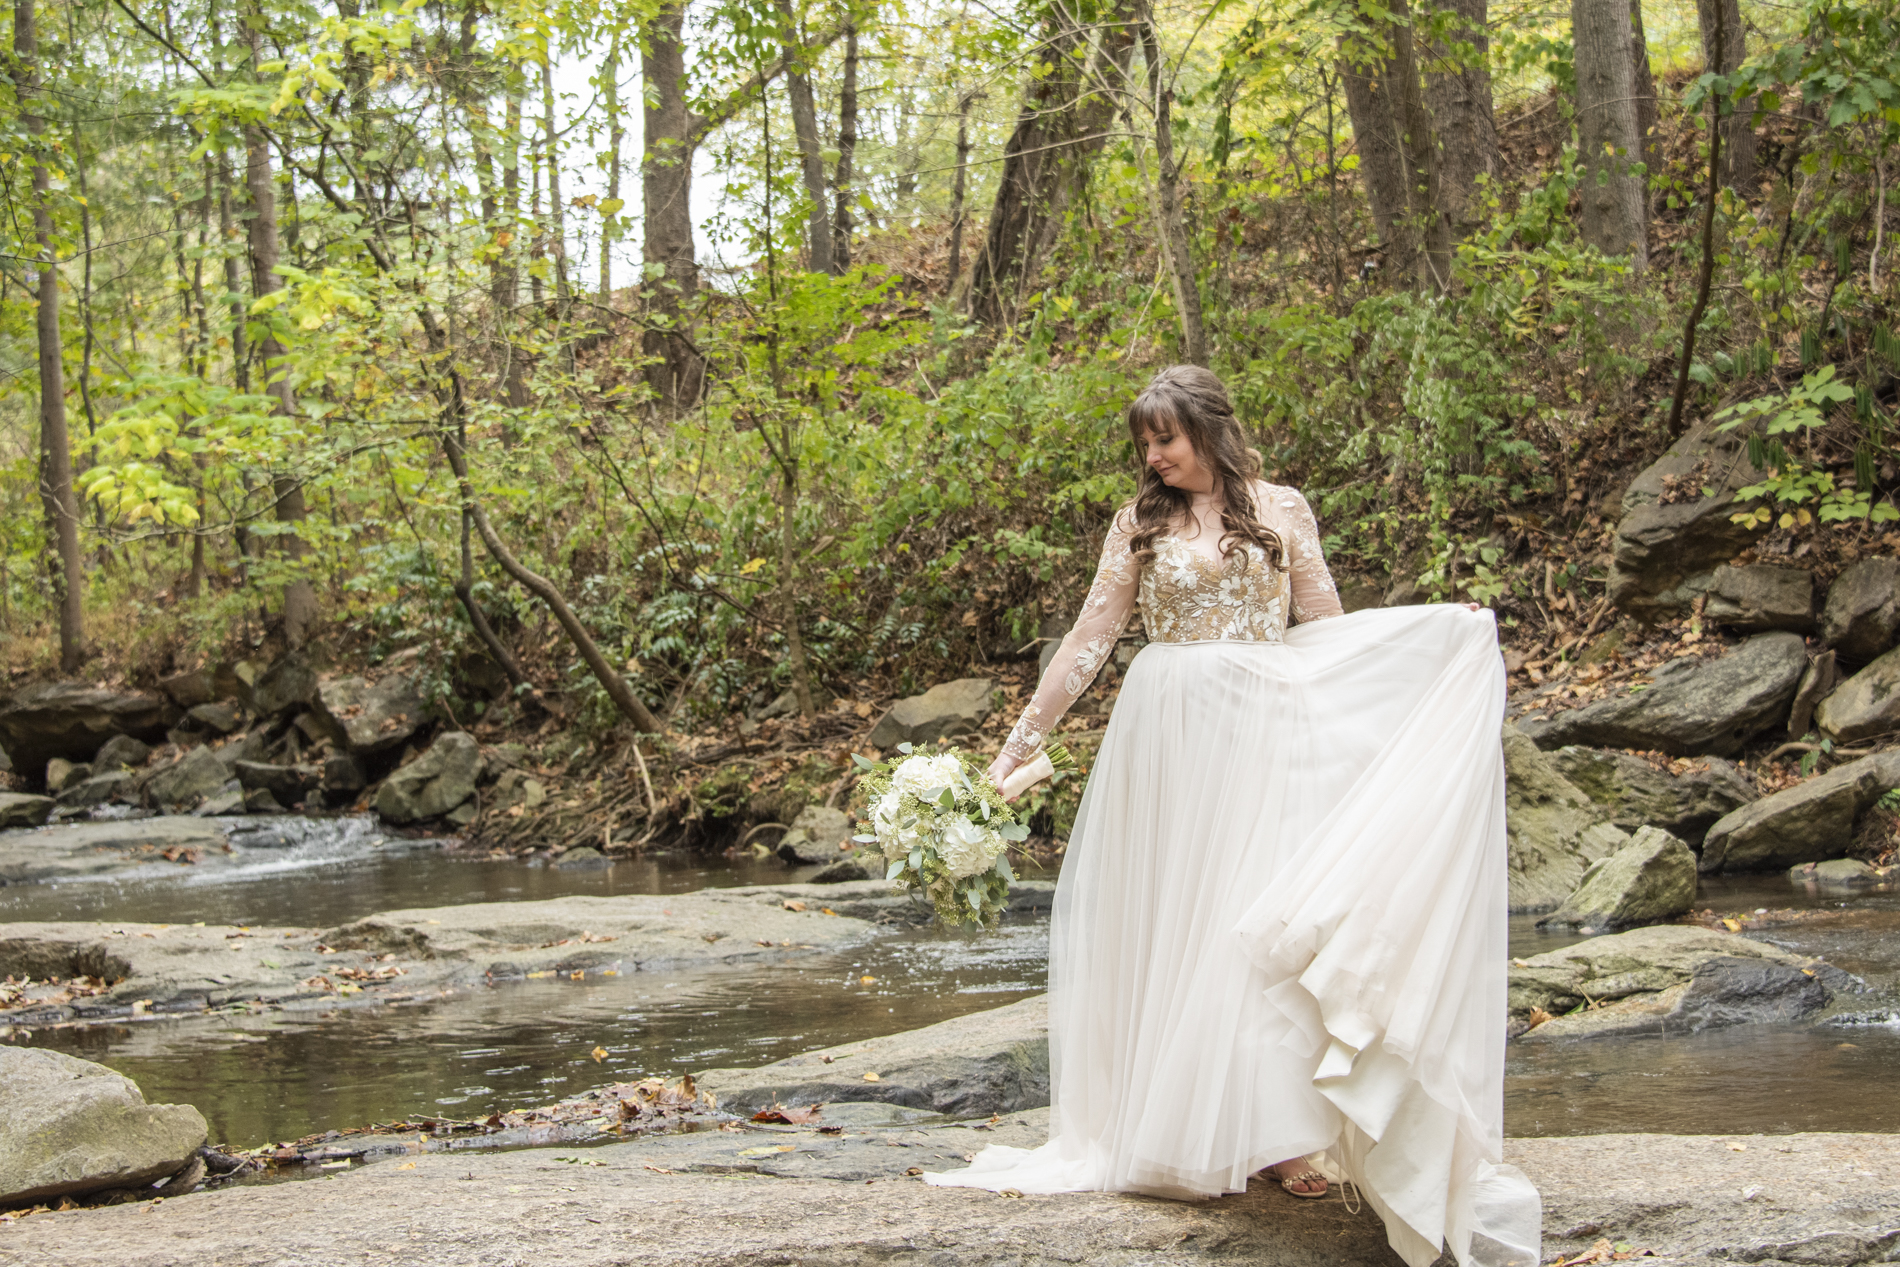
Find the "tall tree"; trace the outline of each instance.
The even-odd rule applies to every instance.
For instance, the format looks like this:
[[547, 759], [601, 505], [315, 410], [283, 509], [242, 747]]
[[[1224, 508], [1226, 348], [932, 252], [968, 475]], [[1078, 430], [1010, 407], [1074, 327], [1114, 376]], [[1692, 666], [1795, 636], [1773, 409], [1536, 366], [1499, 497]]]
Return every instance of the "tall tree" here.
[[[248, 233], [253, 295], [260, 300], [282, 289], [283, 283], [277, 272], [280, 252], [270, 138], [260, 118], [245, 121], [246, 180], [251, 206]], [[271, 476], [275, 518], [290, 529], [283, 536], [284, 551], [294, 570], [301, 566], [309, 550], [299, 531], [307, 516], [303, 485], [294, 473], [280, 469]], [[295, 400], [282, 345], [274, 334], [274, 314], [266, 314], [255, 345], [275, 415], [286, 420], [295, 416]], [[319, 616], [314, 584], [308, 577], [297, 573], [286, 583], [283, 595], [283, 623], [285, 640], [292, 649], [302, 647], [313, 633]], [[252, 74], [262, 62], [262, 15], [255, 7], [246, 15]]]
[[[1731, 75], [1746, 61], [1746, 33], [1738, 0], [1698, 0], [1697, 7], [1705, 69], [1719, 75]], [[1757, 142], [1752, 123], [1755, 104], [1753, 97], [1732, 105], [1725, 101], [1719, 104], [1726, 112], [1721, 120], [1722, 158], [1719, 175], [1720, 183], [1733, 188], [1745, 197], [1755, 193], [1758, 163]]]
[[1645, 181], [1636, 170], [1644, 147], [1636, 109], [1633, 21], [1629, 0], [1572, 0], [1576, 79], [1576, 112], [1581, 166], [1581, 227], [1585, 239], [1607, 255], [1627, 256], [1639, 271], [1647, 264]]
[[1340, 37], [1337, 69], [1346, 93], [1360, 173], [1381, 247], [1381, 263], [1387, 277], [1409, 279], [1416, 274], [1420, 248], [1418, 227], [1411, 219], [1407, 194], [1407, 166], [1400, 139], [1401, 130], [1392, 102], [1393, 77], [1390, 56], [1366, 35], [1356, 33]]
[[815, 102], [795, 15], [788, 0], [778, 0], [780, 39], [784, 57], [786, 89], [808, 202], [808, 236], [809, 266], [814, 272], [833, 273], [833, 239]]
[[602, 218], [599, 255], [599, 302], [603, 308], [611, 308], [611, 256], [618, 234], [621, 186], [622, 148], [624, 130], [619, 91], [620, 56], [621, 46], [620, 37], [617, 31], [613, 36], [602, 74], [603, 106], [607, 115], [609, 146], [607, 157], [607, 197], [601, 207]]
[[847, 22], [839, 107], [838, 157], [834, 185], [836, 205], [833, 228], [832, 271], [841, 275], [850, 268], [853, 224], [852, 210], [855, 154], [858, 137], [858, 30], [855, 24]]
[[60, 305], [60, 273], [52, 212], [52, 174], [46, 159], [46, 121], [40, 113], [43, 78], [37, 34], [35, 0], [15, 0], [12, 60], [15, 95], [30, 147], [33, 239], [38, 259], [35, 299], [39, 389], [39, 448], [38, 481], [41, 500], [54, 541], [57, 566], [55, 581], [59, 596], [60, 665], [63, 672], [76, 672], [83, 659], [83, 576], [78, 532], [79, 518], [66, 409]]
[[1433, 42], [1425, 73], [1427, 102], [1440, 149], [1438, 215], [1456, 236], [1463, 239], [1478, 227], [1483, 209], [1479, 188], [1480, 177], [1496, 182], [1501, 164], [1488, 62], [1488, 0], [1446, 0], [1435, 16], [1444, 36]]
[[954, 293], [962, 268], [962, 249], [965, 230], [967, 175], [970, 149], [969, 120], [975, 94], [966, 92], [959, 100], [955, 174], [953, 180], [948, 276], [945, 293]]
[[1007, 141], [984, 244], [973, 267], [969, 303], [971, 315], [988, 326], [1003, 326], [1013, 320], [1022, 282], [1031, 274], [1087, 176], [1088, 161], [1102, 146], [1116, 113], [1116, 97], [1122, 94], [1135, 40], [1135, 0], [1118, 0], [1095, 28], [1077, 23], [1061, 5], [1045, 9], [1037, 53], [1013, 131]]
[[1182, 359], [1189, 363], [1206, 367], [1209, 350], [1190, 238], [1186, 227], [1180, 165], [1174, 154], [1172, 130], [1173, 84], [1162, 59], [1158, 32], [1147, 0], [1140, 0], [1138, 38], [1145, 70], [1145, 103], [1152, 115], [1157, 170], [1151, 183], [1156, 227], [1168, 268], [1182, 337]]

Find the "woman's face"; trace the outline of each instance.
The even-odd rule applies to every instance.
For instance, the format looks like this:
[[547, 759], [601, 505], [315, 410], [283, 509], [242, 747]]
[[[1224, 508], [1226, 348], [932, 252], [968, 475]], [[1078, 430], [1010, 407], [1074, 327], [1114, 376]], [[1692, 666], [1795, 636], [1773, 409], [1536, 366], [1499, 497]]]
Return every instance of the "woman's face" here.
[[1202, 464], [1189, 438], [1165, 419], [1157, 419], [1156, 425], [1143, 434], [1146, 462], [1168, 486], [1190, 492], [1208, 492], [1214, 488], [1213, 472]]

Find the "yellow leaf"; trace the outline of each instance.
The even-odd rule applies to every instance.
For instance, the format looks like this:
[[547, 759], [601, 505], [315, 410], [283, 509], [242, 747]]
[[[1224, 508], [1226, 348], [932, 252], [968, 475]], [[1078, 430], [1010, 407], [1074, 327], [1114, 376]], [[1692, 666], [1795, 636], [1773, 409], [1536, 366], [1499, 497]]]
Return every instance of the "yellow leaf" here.
[[590, 1054], [596, 1063], [600, 1063], [609, 1052], [603, 1047], [597, 1046]]
[[752, 575], [765, 566], [767, 560], [761, 557], [755, 557], [740, 568], [740, 575]]
[[881, 1082], [880, 1075], [874, 1072], [867, 1072], [863, 1074], [863, 1080], [867, 1082]]
[[871, 985], [876, 984], [877, 979], [873, 976], [869, 975], [863, 975], [860, 979], [861, 985]]
[[1726, 929], [1731, 932], [1739, 932], [1741, 929], [1741, 924], [1737, 920], [1730, 918], [1725, 918], [1720, 921]]
[[1794, 526], [1795, 522], [1795, 518], [1793, 514], [1784, 512], [1780, 517], [1778, 521], [1779, 527], [1785, 530]]

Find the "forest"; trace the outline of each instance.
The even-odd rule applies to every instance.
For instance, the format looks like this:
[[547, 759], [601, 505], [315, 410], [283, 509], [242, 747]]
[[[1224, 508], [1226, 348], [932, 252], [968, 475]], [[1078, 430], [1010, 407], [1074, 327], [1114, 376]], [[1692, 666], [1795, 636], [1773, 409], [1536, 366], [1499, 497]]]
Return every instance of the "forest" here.
[[[1121, 407], [1159, 365], [1193, 361], [1222, 374], [1274, 480], [1306, 490], [1349, 606], [1461, 599], [1498, 610], [1515, 683], [1578, 671], [1589, 639], [1627, 618], [1698, 636], [1703, 600], [1611, 603], [1613, 532], [1632, 476], [1695, 428], [1745, 434], [1754, 482], [1738, 491], [1734, 553], [1800, 559], [1824, 581], [1846, 561], [1894, 552], [1896, 341], [1888, 185], [1900, 119], [1900, 9], [1890, 0], [1502, 3], [1479, 0], [1024, 0], [1020, 3], [721, 0], [523, 5], [487, 0], [16, 0], [3, 94], [5, 246], [0, 265], [0, 628], [11, 685], [57, 677], [142, 686], [197, 666], [307, 651], [327, 666], [407, 664], [441, 713], [487, 737], [538, 730], [677, 754], [773, 712], [809, 733], [945, 679], [1032, 665], [1080, 601], [1108, 515], [1135, 486]], [[1691, 472], [1663, 500], [1708, 494]]]

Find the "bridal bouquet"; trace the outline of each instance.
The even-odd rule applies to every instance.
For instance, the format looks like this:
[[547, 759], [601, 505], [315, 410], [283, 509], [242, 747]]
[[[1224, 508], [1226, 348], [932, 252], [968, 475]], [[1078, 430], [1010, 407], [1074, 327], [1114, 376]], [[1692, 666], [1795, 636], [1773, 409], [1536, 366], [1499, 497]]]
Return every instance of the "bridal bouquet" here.
[[900, 743], [900, 758], [874, 763], [860, 756], [854, 758], [866, 776], [863, 781], [870, 816], [867, 833], [854, 837], [858, 842], [878, 845], [887, 863], [887, 878], [901, 889], [922, 889], [930, 898], [941, 921], [949, 926], [993, 927], [1008, 901], [1009, 884], [1014, 878], [1008, 859], [1008, 845], [1026, 839], [1028, 830], [1004, 799], [1059, 769], [1073, 769], [1075, 763], [1062, 748], [1049, 749], [999, 790], [986, 775], [981, 759], [954, 747], [927, 754]]

